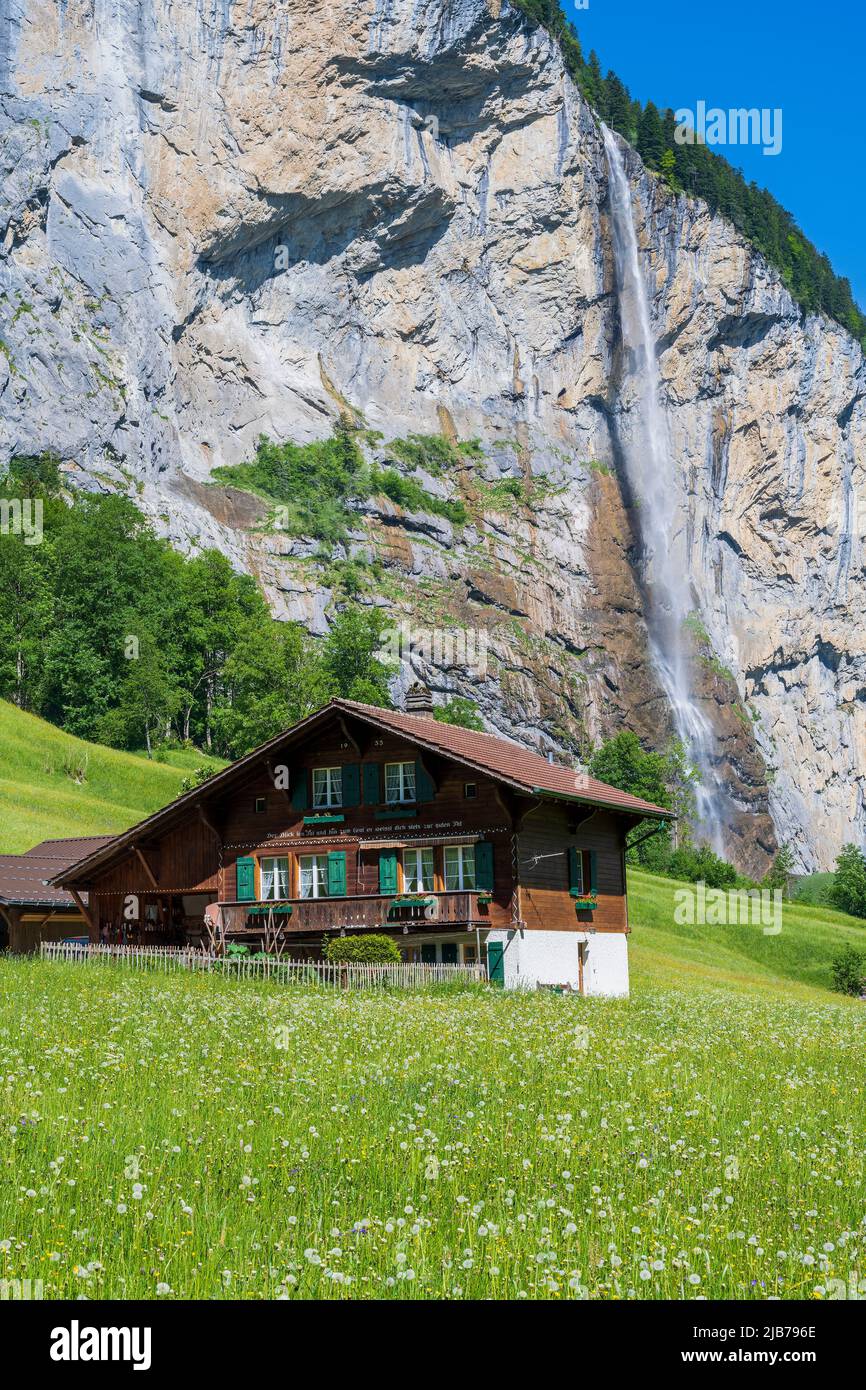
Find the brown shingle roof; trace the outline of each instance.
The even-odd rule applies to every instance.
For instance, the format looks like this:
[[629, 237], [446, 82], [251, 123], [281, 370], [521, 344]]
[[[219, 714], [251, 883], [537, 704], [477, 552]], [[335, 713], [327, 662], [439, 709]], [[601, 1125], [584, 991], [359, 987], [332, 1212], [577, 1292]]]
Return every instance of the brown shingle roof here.
[[0, 901], [9, 905], [54, 908], [76, 908], [74, 901], [66, 891], [51, 886], [49, 881], [82, 858], [110, 842], [111, 836], [91, 836], [44, 841], [20, 855], [0, 855]]
[[24, 853], [28, 857], [33, 856], [42, 859], [57, 859], [68, 866], [111, 841], [116, 836], [110, 835], [88, 836], [44, 840]]
[[470, 764], [525, 791], [567, 798], [658, 818], [674, 819], [674, 813], [564, 766], [550, 763], [540, 755], [504, 737], [441, 723], [430, 717], [383, 710], [348, 700], [332, 702], [347, 710], [353, 710], [389, 729]]

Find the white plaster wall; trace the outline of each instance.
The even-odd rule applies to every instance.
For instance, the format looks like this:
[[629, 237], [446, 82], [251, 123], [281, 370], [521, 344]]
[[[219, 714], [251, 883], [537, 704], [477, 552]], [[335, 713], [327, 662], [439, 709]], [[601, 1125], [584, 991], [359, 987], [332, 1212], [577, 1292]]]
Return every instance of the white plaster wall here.
[[577, 991], [580, 984], [579, 950], [584, 944], [584, 990], [587, 995], [628, 996], [629, 992], [627, 937], [623, 934], [525, 930], [523, 931], [495, 931], [488, 934], [487, 940], [503, 941], [504, 945], [505, 987], [510, 988], [534, 988], [538, 985], [568, 984]]
[[627, 935], [620, 933], [588, 933], [584, 971], [585, 991], [587, 995], [628, 996], [629, 991], [628, 940]]

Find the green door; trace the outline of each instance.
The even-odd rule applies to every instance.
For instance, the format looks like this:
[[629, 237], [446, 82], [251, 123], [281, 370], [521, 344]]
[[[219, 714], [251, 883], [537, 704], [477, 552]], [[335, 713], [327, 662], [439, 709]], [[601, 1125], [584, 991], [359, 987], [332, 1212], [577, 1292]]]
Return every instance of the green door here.
[[500, 941], [487, 941], [487, 954], [488, 974], [491, 982], [503, 985], [505, 976], [504, 967], [504, 944]]
[[422, 963], [429, 964], [436, 964], [436, 948], [435, 943], [422, 943], [421, 950], [421, 955]]
[[441, 948], [441, 958], [443, 964], [454, 965], [458, 964], [458, 946], [456, 942], [443, 942]]

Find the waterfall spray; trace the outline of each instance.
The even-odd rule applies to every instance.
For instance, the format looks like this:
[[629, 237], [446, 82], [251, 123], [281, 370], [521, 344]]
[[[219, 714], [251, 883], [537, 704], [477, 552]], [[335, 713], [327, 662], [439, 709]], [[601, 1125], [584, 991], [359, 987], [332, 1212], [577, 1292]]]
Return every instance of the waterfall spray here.
[[629, 483], [637, 502], [643, 553], [643, 577], [648, 598], [648, 630], [651, 656], [672, 712], [675, 728], [697, 773], [696, 800], [701, 828], [717, 852], [722, 853], [721, 787], [711, 758], [712, 730], [692, 691], [690, 655], [684, 629], [692, 607], [686, 509], [670, 446], [666, 418], [660, 403], [660, 383], [647, 289], [640, 266], [630, 190], [619, 147], [611, 130], [602, 126], [609, 173], [614, 254], [623, 343], [635, 392], [634, 424], [629, 439], [623, 441]]

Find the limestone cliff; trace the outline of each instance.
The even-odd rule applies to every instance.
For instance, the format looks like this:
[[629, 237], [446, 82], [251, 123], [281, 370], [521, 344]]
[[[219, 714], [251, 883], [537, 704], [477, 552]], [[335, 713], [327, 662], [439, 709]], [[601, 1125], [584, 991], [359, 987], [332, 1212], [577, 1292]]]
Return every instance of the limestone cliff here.
[[[612, 276], [603, 139], [551, 42], [501, 0], [0, 0], [0, 457], [56, 450], [79, 487], [126, 489], [180, 546], [218, 545], [260, 577], [276, 612], [323, 632], [338, 594], [338, 571], [316, 559], [314, 545], [273, 530], [255, 498], [208, 483], [213, 466], [251, 458], [259, 434], [302, 442], [329, 434], [341, 413], [365, 428], [370, 454], [389, 459], [388, 440], [414, 432], [481, 442], [444, 472], [420, 476], [429, 491], [466, 500], [467, 525], [377, 502], [359, 509], [350, 551], [379, 557], [382, 568], [367, 597], [437, 628], [457, 624], [489, 635], [488, 662], [430, 667], [432, 685], [478, 699], [490, 727], [575, 756], [627, 721], [660, 745], [671, 721], [647, 657], [642, 593], [635, 571], [635, 505], [622, 482], [621, 451], [631, 425]], [[730, 800], [730, 847], [745, 866], [760, 871], [776, 840], [793, 842], [802, 868], [829, 867], [841, 843], [866, 831], [862, 531], [865, 377], [861, 350], [832, 322], [802, 315], [763, 258], [699, 202], [674, 195], [632, 156], [629, 164], [653, 301], [664, 393], [691, 526], [696, 658]]]

